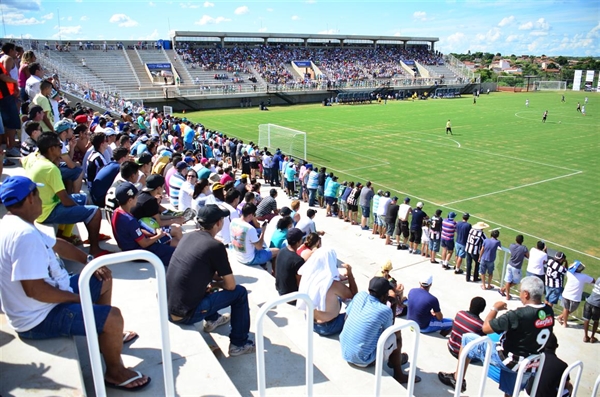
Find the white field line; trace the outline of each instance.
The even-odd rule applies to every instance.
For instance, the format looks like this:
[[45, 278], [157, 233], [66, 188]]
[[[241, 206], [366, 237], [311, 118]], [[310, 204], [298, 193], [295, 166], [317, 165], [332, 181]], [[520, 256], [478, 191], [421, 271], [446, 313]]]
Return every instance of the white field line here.
[[377, 167], [384, 165], [390, 165], [390, 163], [388, 162], [380, 162], [382, 163], [367, 166], [354, 168], [338, 171], [344, 173], [351, 172], [362, 169]]
[[476, 199], [489, 196], [506, 192], [519, 189], [536, 185], [556, 180], [573, 176], [582, 173], [582, 171], [578, 171], [573, 173], [559, 176], [531, 183], [525, 184], [518, 186], [506, 189], [496, 191], [480, 195], [475, 196], [446, 203], [440, 205], [445, 206]]

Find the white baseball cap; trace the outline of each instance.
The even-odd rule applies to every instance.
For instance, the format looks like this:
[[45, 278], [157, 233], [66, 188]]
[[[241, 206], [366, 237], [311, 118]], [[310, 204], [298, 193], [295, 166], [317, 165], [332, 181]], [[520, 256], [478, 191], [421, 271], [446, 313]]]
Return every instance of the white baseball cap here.
[[423, 208], [424, 204], [422, 202], [418, 202], [417, 204], [417, 208]]

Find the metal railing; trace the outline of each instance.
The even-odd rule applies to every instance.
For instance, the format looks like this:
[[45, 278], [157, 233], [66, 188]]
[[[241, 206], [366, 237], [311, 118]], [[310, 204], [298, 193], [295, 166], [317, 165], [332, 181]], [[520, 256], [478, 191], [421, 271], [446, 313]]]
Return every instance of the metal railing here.
[[524, 374], [528, 367], [533, 366], [536, 361], [538, 362], [537, 369], [535, 372], [535, 376], [530, 395], [534, 396], [536, 395], [541, 373], [545, 360], [545, 355], [543, 354], [531, 355], [520, 362], [518, 371], [513, 392], [512, 397], [518, 397], [520, 393], [521, 389], [521, 385]]
[[[397, 331], [411, 327], [415, 335], [409, 369], [409, 378], [407, 386], [407, 396], [412, 397], [413, 395], [416, 372], [416, 366], [420, 337], [420, 328], [416, 322], [409, 320], [397, 320], [398, 323], [387, 328], [381, 335], [378, 340], [375, 370], [375, 396], [379, 397], [381, 393], [381, 382], [383, 367], [383, 352], [387, 339]], [[399, 345], [397, 349], [401, 349]]]
[[141, 83], [138, 76], [136, 71], [133, 65], [131, 60], [128, 55], [126, 50], [123, 46], [122, 51], [124, 56], [127, 61], [130, 68], [138, 85], [138, 87], [141, 87]]
[[175, 396], [171, 352], [167, 317], [168, 319], [165, 269], [161, 260], [151, 252], [143, 250], [132, 250], [103, 256], [92, 261], [82, 269], [79, 280], [79, 287], [87, 341], [96, 397], [107, 396], [105, 387], [97, 333], [89, 282], [95, 271], [102, 267], [137, 260], [143, 260], [148, 262], [154, 267], [157, 281], [159, 314], [159, 323], [161, 332], [162, 352], [162, 362], [166, 396]]
[[600, 389], [600, 374], [596, 379], [593, 389], [591, 397], [597, 397], [598, 392]]
[[486, 335], [479, 338], [471, 342], [462, 348], [459, 360], [459, 366], [456, 375], [456, 385], [454, 395], [456, 397], [460, 396], [462, 384], [464, 377], [466, 363], [466, 359], [471, 350], [482, 344], [487, 344], [483, 367], [483, 377], [482, 375], [478, 396], [480, 397], [484, 396], [485, 385], [486, 383], [488, 371], [490, 365], [492, 349], [494, 348], [494, 342]]
[[577, 396], [577, 392], [581, 378], [583, 370], [584, 365], [582, 361], [578, 360], [567, 367], [563, 373], [561, 379], [558, 390], [557, 396], [560, 397], [563, 395], [567, 380], [571, 372], [576, 368], [578, 368], [577, 374], [574, 381], [572, 382], [573, 388], [571, 396]]
[[258, 313], [257, 317], [256, 334], [256, 350], [258, 395], [264, 397], [266, 392], [266, 379], [264, 350], [264, 336], [263, 321], [269, 310], [278, 305], [295, 300], [303, 300], [307, 306], [306, 312], [307, 330], [306, 367], [306, 396], [312, 397], [313, 393], [313, 334], [314, 312], [314, 306], [312, 301], [308, 295], [298, 292], [288, 294], [284, 295], [272, 301], [265, 303]]

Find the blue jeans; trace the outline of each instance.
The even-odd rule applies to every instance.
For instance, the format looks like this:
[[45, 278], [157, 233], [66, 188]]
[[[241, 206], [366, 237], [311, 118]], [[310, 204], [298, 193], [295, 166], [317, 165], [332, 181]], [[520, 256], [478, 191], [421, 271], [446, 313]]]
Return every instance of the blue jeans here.
[[428, 327], [424, 328], [419, 331], [422, 333], [430, 333], [440, 331], [448, 330], [452, 329], [453, 320], [448, 318], [444, 318], [440, 320], [432, 316], [429, 323]]
[[176, 324], [193, 324], [203, 320], [212, 321], [216, 321], [219, 316], [218, 311], [227, 307], [231, 307], [231, 317], [230, 321], [231, 329], [229, 336], [231, 344], [238, 346], [244, 346], [248, 340], [248, 336], [250, 324], [250, 318], [247, 291], [243, 286], [237, 285], [233, 291], [226, 290], [222, 290], [205, 296], [193, 312], [181, 320], [177, 321], [170, 320]]
[[316, 197], [317, 189], [314, 189], [308, 188], [309, 194], [309, 206], [314, 206]]
[[[21, 338], [30, 339], [44, 339], [60, 337], [67, 337], [77, 335], [81, 336], [86, 335], [82, 309], [80, 303], [63, 303], [55, 306], [48, 314], [42, 322], [30, 330], [18, 333]], [[96, 330], [97, 334], [102, 333], [107, 318], [112, 307], [107, 305], [98, 305], [94, 304], [93, 309], [96, 322]], [[96, 302], [100, 297], [103, 282], [92, 276], [89, 283], [92, 298], [92, 302]], [[70, 286], [75, 294], [79, 294], [78, 282], [79, 280], [79, 275], [75, 275], [70, 277]]]
[[315, 323], [313, 328], [315, 332], [321, 336], [329, 336], [339, 334], [342, 330], [344, 325], [346, 313], [340, 313], [337, 317], [330, 321], [325, 323]]

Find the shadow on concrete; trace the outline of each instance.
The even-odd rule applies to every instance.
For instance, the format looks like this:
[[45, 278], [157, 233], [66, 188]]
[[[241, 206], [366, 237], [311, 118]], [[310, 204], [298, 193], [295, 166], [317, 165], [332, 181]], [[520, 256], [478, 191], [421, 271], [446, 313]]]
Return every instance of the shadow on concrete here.
[[75, 390], [70, 386], [58, 383], [44, 375], [52, 368], [42, 363], [20, 364], [7, 363], [0, 360], [0, 374], [11, 374], [14, 376], [2, 376], [2, 382], [0, 382], [0, 395], [5, 397], [10, 396], [15, 396], [20, 394], [11, 394], [12, 390], [21, 389], [19, 393], [23, 393], [24, 389], [60, 390], [64, 393], [68, 390]]

